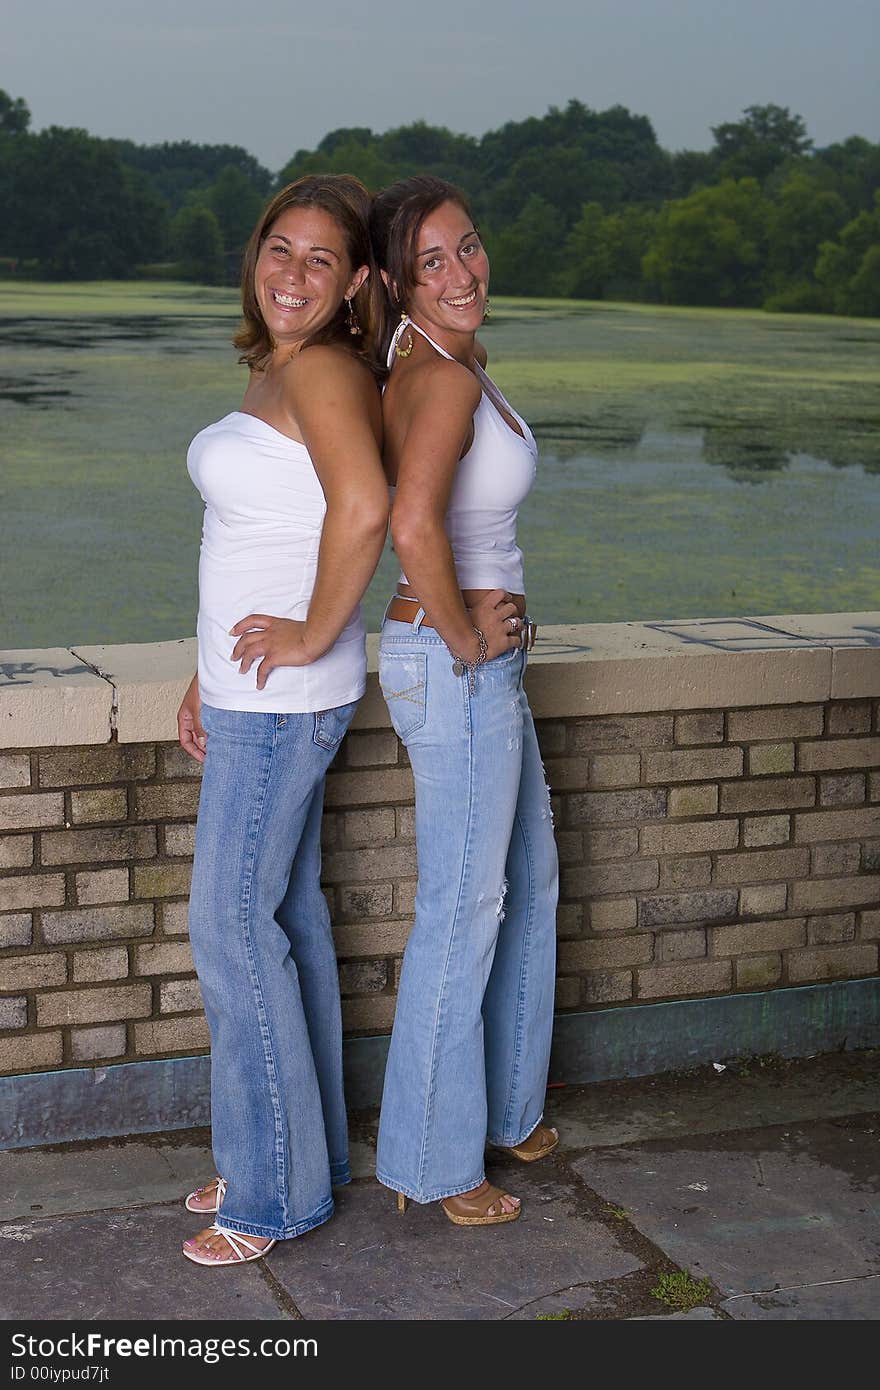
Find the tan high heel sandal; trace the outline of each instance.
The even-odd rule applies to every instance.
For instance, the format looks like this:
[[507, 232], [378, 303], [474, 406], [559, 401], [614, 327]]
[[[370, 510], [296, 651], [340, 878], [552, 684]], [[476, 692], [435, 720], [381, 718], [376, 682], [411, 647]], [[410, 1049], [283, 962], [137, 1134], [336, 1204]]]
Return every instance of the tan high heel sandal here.
[[521, 1161], [528, 1163], [536, 1161], [544, 1157], [555, 1149], [559, 1141], [558, 1131], [553, 1127], [538, 1124], [532, 1132], [521, 1144], [512, 1147], [494, 1146], [500, 1152], [512, 1155]]
[[[461, 1194], [442, 1199], [439, 1204], [444, 1213], [453, 1224], [465, 1226], [478, 1226], [500, 1224], [513, 1221], [519, 1218], [522, 1209], [519, 1199], [487, 1183], [486, 1190], [474, 1195]], [[397, 1192], [397, 1212], [405, 1212], [407, 1203], [405, 1194]], [[502, 1200], [506, 1197], [517, 1202], [516, 1208], [512, 1211], [505, 1211], [501, 1205]], [[500, 1209], [494, 1214], [489, 1210], [495, 1205]]]

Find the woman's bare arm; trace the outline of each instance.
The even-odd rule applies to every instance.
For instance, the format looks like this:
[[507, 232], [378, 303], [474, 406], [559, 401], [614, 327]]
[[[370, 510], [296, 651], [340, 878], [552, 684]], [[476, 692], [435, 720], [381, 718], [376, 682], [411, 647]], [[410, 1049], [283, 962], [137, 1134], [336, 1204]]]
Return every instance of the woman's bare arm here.
[[201, 721], [201, 703], [197, 673], [192, 679], [179, 708], [177, 716], [178, 732], [178, 740], [181, 747], [198, 762], [204, 762], [207, 739]]
[[[311, 349], [306, 353], [295, 386], [294, 409], [325, 495], [327, 507], [319, 552], [317, 576], [306, 623], [308, 640], [320, 655], [336, 640], [364, 593], [380, 558], [388, 527], [389, 505], [388, 489], [381, 462], [381, 409], [376, 386], [365, 367], [339, 349]], [[333, 372], [306, 358], [332, 352], [335, 359]]]
[[301, 352], [287, 370], [284, 386], [285, 404], [300, 430], [324, 492], [327, 506], [320, 545], [316, 578], [306, 620], [302, 622], [259, 614], [246, 615], [231, 631], [240, 638], [231, 654], [244, 675], [255, 661], [260, 661], [256, 687], [263, 689], [268, 674], [278, 665], [308, 665], [330, 649], [348, 622], [374, 572], [384, 544], [388, 518], [388, 494], [379, 452], [380, 416], [377, 388], [365, 367], [345, 351], [331, 347], [314, 347]]
[[481, 392], [476, 378], [462, 365], [442, 359], [418, 366], [398, 404], [407, 416], [397, 475], [396, 493], [391, 516], [391, 530], [395, 549], [408, 580], [433, 627], [440, 633], [450, 650], [468, 660], [476, 659], [480, 649], [474, 626], [483, 632], [491, 658], [516, 644], [504, 621], [517, 611], [502, 590], [493, 590], [471, 611], [465, 607], [456, 576], [452, 552], [445, 527], [445, 517], [460, 456], [469, 435]]

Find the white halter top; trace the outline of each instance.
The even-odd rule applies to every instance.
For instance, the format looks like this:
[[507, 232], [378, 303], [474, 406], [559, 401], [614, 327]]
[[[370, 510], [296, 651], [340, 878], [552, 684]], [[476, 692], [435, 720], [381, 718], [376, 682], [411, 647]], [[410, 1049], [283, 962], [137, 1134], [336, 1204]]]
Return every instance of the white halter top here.
[[[503, 588], [512, 593], [525, 593], [523, 555], [516, 542], [518, 508], [534, 483], [538, 447], [528, 425], [511, 406], [480, 365], [474, 365], [483, 392], [473, 418], [473, 440], [466, 454], [460, 459], [453, 484], [445, 524], [454, 559], [457, 581], [461, 589]], [[392, 366], [399, 336], [410, 329], [420, 334], [442, 357], [455, 360], [412, 319], [403, 319], [389, 347], [387, 363]], [[501, 413], [502, 406], [521, 427], [522, 436], [512, 429]], [[402, 572], [400, 582], [409, 583]]]

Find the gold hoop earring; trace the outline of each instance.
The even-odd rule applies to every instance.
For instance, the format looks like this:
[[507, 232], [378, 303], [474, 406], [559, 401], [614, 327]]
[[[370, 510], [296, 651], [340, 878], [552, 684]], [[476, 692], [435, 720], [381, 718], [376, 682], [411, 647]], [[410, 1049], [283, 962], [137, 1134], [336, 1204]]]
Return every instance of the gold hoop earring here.
[[485, 302], [483, 317], [483, 322], [485, 322], [491, 318], [492, 312], [488, 295]]
[[[395, 351], [396, 355], [401, 358], [407, 358], [411, 355], [414, 345], [414, 340], [411, 328], [409, 328], [409, 323], [408, 316], [404, 310], [401, 314], [401, 321], [396, 332]], [[402, 348], [400, 344], [404, 328], [406, 328], [408, 342], [406, 346]]]
[[348, 328], [351, 335], [359, 335], [363, 332], [361, 326], [354, 309], [350, 298], [346, 297], [345, 302], [348, 308], [347, 321]]

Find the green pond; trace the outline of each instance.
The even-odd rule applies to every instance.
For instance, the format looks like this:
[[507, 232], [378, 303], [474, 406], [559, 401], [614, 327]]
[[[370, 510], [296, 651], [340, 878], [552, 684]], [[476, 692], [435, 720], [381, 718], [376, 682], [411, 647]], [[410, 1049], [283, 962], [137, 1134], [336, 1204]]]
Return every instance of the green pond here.
[[[531, 611], [543, 623], [866, 610], [880, 607], [880, 322], [566, 301], [500, 300], [485, 331], [491, 370], [538, 437], [541, 454], [538, 481], [520, 516]], [[239, 406], [245, 378], [229, 342], [237, 320], [235, 291], [166, 284], [49, 285], [0, 283], [0, 497], [5, 535], [1, 561], [2, 648], [153, 641], [194, 632], [201, 504], [184, 468], [187, 443], [202, 426]], [[364, 603], [369, 628], [376, 629], [397, 569], [387, 551]]]

